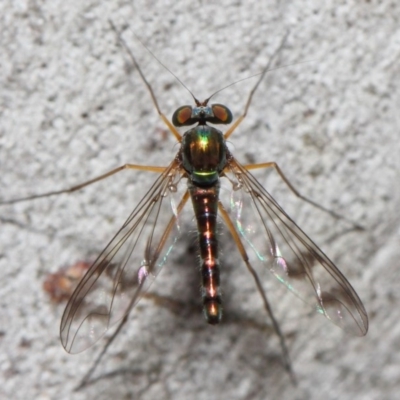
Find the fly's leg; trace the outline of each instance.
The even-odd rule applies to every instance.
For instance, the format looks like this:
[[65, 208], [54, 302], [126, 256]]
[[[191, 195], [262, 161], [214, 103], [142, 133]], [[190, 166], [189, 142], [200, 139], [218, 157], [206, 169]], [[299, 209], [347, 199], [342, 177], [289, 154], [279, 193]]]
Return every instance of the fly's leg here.
[[[131, 301], [128, 307], [128, 312], [118, 325], [118, 326], [112, 335], [107, 341], [103, 348], [97, 357], [92, 366], [81, 381], [79, 385], [75, 388], [76, 392], [88, 384], [90, 379], [100, 362], [103, 357], [114, 340], [125, 324], [130, 314], [130, 312], [134, 306], [137, 300], [136, 296], [134, 296]], [[189, 198], [189, 193], [190, 192], [186, 191], [182, 198], [177, 207], [176, 212], [170, 220], [158, 244], [156, 249], [152, 252], [152, 256], [153, 260], [147, 259], [149, 258], [146, 253], [145, 257], [149, 262], [153, 266], [149, 268], [151, 272], [155, 262], [159, 257], [160, 253], [164, 246], [183, 208], [187, 202]]]
[[154, 105], [159, 115], [162, 120], [168, 127], [177, 140], [181, 143], [182, 136], [173, 125], [162, 112], [159, 106], [153, 90], [150, 84], [145, 77], [137, 61], [132, 52], [111, 20], [109, 20], [111, 27], [117, 36], [119, 41], [125, 49], [131, 61], [137, 70], [142, 80], [146, 86], [151, 96]]
[[127, 321], [129, 316], [129, 314], [127, 314], [122, 320], [119, 324], [117, 328], [114, 332], [110, 338], [108, 338], [106, 343], [99, 354], [96, 359], [93, 363], [91, 367], [85, 375], [79, 384], [79, 385], [73, 390], [78, 391], [84, 387], [88, 384], [91, 377], [99, 364], [101, 360], [116, 337], [123, 327]]
[[296, 378], [292, 368], [288, 350], [284, 337], [278, 322], [274, 316], [273, 312], [266, 295], [259, 278], [256, 272], [250, 263], [249, 258], [238, 234], [231, 219], [220, 201], [218, 203], [218, 207], [220, 214], [229, 230], [242, 258], [246, 265], [255, 282], [257, 289], [261, 295], [264, 307], [272, 322], [273, 327], [279, 339], [284, 361], [284, 366], [288, 373], [293, 384], [297, 384]]
[[138, 165], [132, 164], [125, 164], [93, 179], [66, 189], [58, 190], [36, 195], [33, 195], [21, 198], [14, 199], [2, 201], [0, 201], [0, 205], [3, 205], [16, 203], [35, 199], [40, 198], [49, 197], [55, 195], [59, 195], [65, 193], [72, 193], [92, 184], [107, 178], [123, 170], [128, 169], [140, 170], [145, 171], [161, 173], [165, 171], [167, 167], [147, 166]]
[[264, 78], [265, 74], [267, 73], [276, 57], [280, 52], [284, 46], [286, 42], [288, 35], [288, 31], [283, 38], [279, 46], [271, 57], [256, 83], [250, 92], [249, 96], [242, 114], [232, 125], [225, 133], [224, 136], [225, 139], [228, 139], [234, 131], [246, 117], [249, 108], [254, 94], [261, 82]]
[[356, 230], [365, 230], [365, 228], [353, 221], [323, 206], [304, 196], [296, 189], [283, 172], [279, 166], [276, 162], [265, 162], [267, 163], [253, 164], [245, 165], [244, 168], [248, 171], [258, 169], [262, 169], [273, 168], [288, 187], [294, 194], [295, 196], [317, 208], [329, 214], [333, 217], [337, 219], [345, 221], [353, 225]]

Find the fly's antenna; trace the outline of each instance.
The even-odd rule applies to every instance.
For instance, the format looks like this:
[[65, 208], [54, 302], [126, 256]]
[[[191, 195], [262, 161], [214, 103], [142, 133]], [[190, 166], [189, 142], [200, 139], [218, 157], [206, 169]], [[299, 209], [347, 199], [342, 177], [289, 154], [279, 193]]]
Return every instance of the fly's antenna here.
[[279, 66], [267, 69], [258, 73], [245, 77], [229, 84], [219, 89], [210, 96], [207, 100], [207, 102], [214, 96], [220, 92], [243, 81], [253, 78], [257, 76], [265, 74], [268, 72], [274, 71], [292, 66], [307, 63], [309, 63], [317, 61], [317, 59], [312, 59], [314, 60], [308, 60], [297, 62], [292, 63]]
[[295, 65], [312, 62], [317, 60], [308, 60], [279, 66], [271, 68], [271, 66], [277, 56], [281, 51], [285, 45], [290, 32], [288, 30], [284, 36], [279, 46], [270, 58], [267, 64], [264, 69], [260, 72], [250, 76], [241, 79], [227, 85], [218, 90], [211, 95], [206, 101], [207, 102], [214, 96], [225, 89], [243, 81], [253, 78], [253, 77], [261, 75], [259, 79], [255, 85], [250, 93], [249, 100], [246, 106], [246, 110], [247, 109], [254, 93], [263, 79], [266, 73], [268, 72], [277, 70]]
[[[135, 37], [138, 42], [152, 55], [155, 60], [175, 78], [190, 94], [196, 103], [196, 105], [200, 103], [189, 89], [176, 74], [174, 74], [150, 49], [150, 48], [145, 45], [136, 34], [132, 30], [132, 33]], [[135, 67], [138, 71], [141, 77], [147, 86], [150, 87], [149, 83], [144, 76], [132, 52], [120, 33], [115, 26], [113, 22], [109, 20], [111, 27], [117, 35], [118, 39], [123, 46], [127, 52], [131, 60]], [[159, 109], [158, 103], [151, 89], [151, 94], [154, 102], [156, 105], [157, 109]]]

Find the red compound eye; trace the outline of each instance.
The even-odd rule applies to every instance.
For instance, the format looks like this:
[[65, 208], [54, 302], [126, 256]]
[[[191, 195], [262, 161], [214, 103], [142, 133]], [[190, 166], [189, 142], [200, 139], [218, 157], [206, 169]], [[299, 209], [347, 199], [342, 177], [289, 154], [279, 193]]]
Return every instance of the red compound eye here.
[[172, 119], [173, 124], [176, 126], [192, 125], [194, 122], [191, 121], [192, 111], [192, 107], [190, 106], [183, 106], [179, 108], [174, 112]]
[[225, 124], [229, 124], [232, 120], [232, 114], [230, 110], [226, 107], [224, 105], [218, 104], [214, 104], [212, 106], [211, 105], [214, 116], [214, 118], [220, 122], [221, 123]]

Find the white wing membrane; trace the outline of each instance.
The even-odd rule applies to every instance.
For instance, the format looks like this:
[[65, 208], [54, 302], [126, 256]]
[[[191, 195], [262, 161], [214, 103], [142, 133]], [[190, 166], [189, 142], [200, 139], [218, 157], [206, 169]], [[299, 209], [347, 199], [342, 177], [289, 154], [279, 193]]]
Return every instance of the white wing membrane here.
[[71, 353], [76, 353], [84, 350], [99, 340], [110, 327], [122, 319], [140, 299], [143, 293], [147, 290], [165, 262], [179, 234], [178, 215], [187, 199], [186, 193], [180, 200], [180, 204], [171, 205], [170, 194], [175, 191], [175, 184], [174, 180], [177, 174], [177, 168], [174, 161], [160, 176], [131, 214], [124, 224], [87, 272], [72, 295], [63, 314], [60, 330], [61, 341], [66, 350]]
[[[266, 268], [282, 283], [299, 297], [313, 306], [316, 311], [323, 314], [336, 325], [353, 334], [360, 336], [365, 335], [368, 329], [368, 320], [366, 312], [362, 303], [355, 291], [344, 276], [333, 263], [318, 247], [294, 222], [271, 196], [245, 168], [233, 159], [231, 166], [237, 188], [232, 192], [231, 203], [231, 210], [232, 216], [245, 247], [256, 254], [255, 261]], [[255, 212], [257, 223], [249, 216]]]

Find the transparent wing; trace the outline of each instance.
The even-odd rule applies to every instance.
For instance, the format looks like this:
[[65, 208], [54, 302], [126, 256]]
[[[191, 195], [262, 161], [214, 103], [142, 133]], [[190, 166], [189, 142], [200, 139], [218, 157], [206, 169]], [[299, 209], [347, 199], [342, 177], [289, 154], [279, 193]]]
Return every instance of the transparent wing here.
[[[231, 198], [230, 209], [238, 231], [246, 248], [256, 253], [255, 261], [267, 268], [276, 278], [299, 297], [313, 306], [316, 311], [324, 315], [336, 325], [353, 334], [361, 336], [366, 334], [368, 327], [368, 317], [360, 298], [344, 276], [333, 263], [319, 248], [295, 223], [254, 177], [254, 176], [235, 160], [231, 161], [232, 176], [228, 175], [234, 183]], [[255, 211], [257, 222], [253, 223]], [[253, 214], [253, 218], [248, 217]]]
[[[179, 236], [179, 226], [177, 219], [188, 197], [187, 193], [179, 195], [176, 191], [180, 176], [178, 165], [174, 161], [160, 176], [134, 210], [124, 224], [87, 272], [70, 298], [63, 315], [60, 328], [60, 335], [63, 346], [69, 353], [76, 353], [84, 350], [99, 340], [110, 327], [122, 319], [141, 298], [165, 263], [173, 245]], [[174, 201], [174, 196], [178, 198], [177, 202]]]

